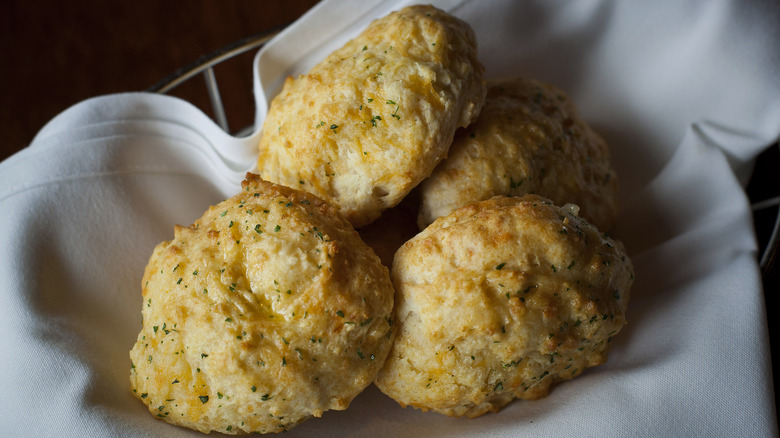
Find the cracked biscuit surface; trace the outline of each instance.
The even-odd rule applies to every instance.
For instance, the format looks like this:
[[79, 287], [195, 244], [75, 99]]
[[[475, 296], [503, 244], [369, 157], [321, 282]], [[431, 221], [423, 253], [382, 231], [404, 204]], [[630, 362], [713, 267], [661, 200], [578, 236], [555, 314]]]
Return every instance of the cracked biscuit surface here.
[[610, 341], [623, 327], [633, 276], [633, 268], [620, 243], [602, 235], [597, 229], [576, 215], [576, 206], [555, 207], [548, 199], [533, 195], [521, 197], [496, 197], [464, 207], [436, 221], [401, 247], [395, 255], [391, 275], [396, 291], [396, 321], [398, 333], [393, 347], [375, 382], [380, 390], [401, 404], [448, 415], [473, 417], [499, 409], [515, 399], [536, 399], [547, 395], [553, 383], [575, 377], [586, 369], [605, 362]]
[[422, 229], [438, 217], [445, 216], [456, 208], [497, 195], [517, 196], [532, 193], [549, 198], [557, 205], [572, 203], [583, 208], [583, 217], [603, 231], [609, 231], [616, 223], [618, 211], [617, 176], [611, 164], [609, 150], [603, 139], [579, 117], [573, 101], [562, 91], [548, 84], [525, 78], [512, 78], [489, 81], [486, 101], [478, 120], [470, 126], [457, 132], [448, 156], [420, 186], [421, 202], [418, 224]]
[[391, 320], [393, 296], [388, 270], [333, 208], [315, 196], [263, 181], [251, 173], [243, 183], [241, 193], [211, 208], [190, 227], [176, 226], [173, 240], [160, 243], [154, 250], [143, 276], [143, 326], [130, 353], [132, 364], [130, 379], [133, 393], [160, 419], [204, 432], [217, 431], [228, 434], [285, 431], [311, 416], [318, 417], [328, 409], [344, 410], [355, 396], [372, 382], [392, 343]]
[[484, 68], [478, 60], [475, 34], [468, 24], [434, 7], [418, 5], [408, 7], [372, 22], [361, 34], [331, 54], [307, 74], [287, 79], [281, 92], [271, 102], [259, 146], [258, 171], [264, 179], [313, 193], [332, 203], [356, 227], [371, 223], [386, 209], [395, 205], [445, 158], [457, 127], [467, 126], [476, 118], [484, 102], [485, 84], [482, 77]]

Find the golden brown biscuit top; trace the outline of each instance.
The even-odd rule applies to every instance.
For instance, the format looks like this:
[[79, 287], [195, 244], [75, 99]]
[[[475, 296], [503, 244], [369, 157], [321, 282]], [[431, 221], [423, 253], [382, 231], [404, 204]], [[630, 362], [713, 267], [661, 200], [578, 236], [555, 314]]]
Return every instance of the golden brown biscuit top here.
[[557, 205], [572, 203], [581, 206], [581, 216], [606, 232], [613, 227], [617, 218], [617, 176], [611, 164], [609, 150], [603, 139], [580, 118], [573, 102], [564, 92], [550, 85], [522, 77], [489, 81], [486, 102], [476, 122], [457, 133], [448, 157], [421, 186], [422, 200], [419, 223], [422, 228], [438, 217], [444, 216], [456, 208], [497, 195], [516, 196], [533, 193], [548, 197]]
[[[600, 233], [591, 225], [567, 210], [576, 207], [556, 208], [549, 199], [534, 195], [528, 195], [519, 198], [499, 196], [458, 209], [448, 216], [439, 219], [401, 247], [394, 261], [392, 274], [395, 284], [427, 285], [444, 290], [454, 282], [465, 280], [471, 282], [487, 281], [484, 285], [496, 288], [499, 297], [509, 295], [510, 299], [530, 287], [538, 294], [542, 291], [556, 294], [560, 283], [581, 284], [586, 277], [589, 298], [597, 303], [601, 313], [613, 314], [622, 313], [623, 302], [615, 299], [615, 290], [605, 290], [602, 286], [620, 278], [620, 283], [630, 284], [633, 277], [633, 268], [620, 243]], [[476, 322], [458, 317], [446, 317], [457, 327], [473, 327]], [[435, 295], [419, 295], [418, 300], [430, 300], [431, 310], [441, 304]], [[628, 286], [618, 291], [619, 296], [628, 293]], [[496, 331], [500, 326], [494, 326], [488, 331]], [[399, 317], [404, 312], [399, 307]], [[550, 282], [551, 288], [543, 287]], [[453, 310], [459, 312], [457, 305]]]
[[319, 416], [327, 409], [345, 409], [349, 402], [372, 381], [393, 340], [390, 328], [393, 300], [388, 271], [354, 231], [328, 204], [313, 195], [272, 184], [249, 174], [239, 194], [215, 206], [189, 227], [176, 226], [174, 240], [157, 245], [143, 276], [143, 327], [131, 354], [133, 362], [131, 380], [135, 394], [157, 415], [171, 422], [204, 431], [217, 430], [224, 432], [283, 431], [310, 416]]
[[383, 210], [395, 205], [445, 157], [456, 128], [468, 124], [475, 119], [484, 101], [485, 85], [482, 79], [483, 68], [477, 57], [475, 36], [468, 24], [432, 6], [411, 6], [372, 22], [363, 33], [334, 52], [305, 75], [287, 79], [282, 91], [271, 103], [259, 147], [258, 170], [265, 179], [314, 193], [333, 203], [352, 224], [362, 226], [376, 219]]
[[610, 338], [623, 328], [634, 270], [619, 243], [599, 233], [594, 227], [575, 215], [576, 207], [555, 207], [548, 199], [533, 195], [521, 197], [497, 197], [458, 209], [448, 216], [438, 219], [399, 249], [393, 262], [392, 277], [395, 288], [398, 337], [376, 382], [382, 391], [402, 404], [451, 415], [477, 416], [500, 408], [515, 398], [533, 399], [545, 396], [554, 382], [575, 377], [585, 369], [605, 362]]

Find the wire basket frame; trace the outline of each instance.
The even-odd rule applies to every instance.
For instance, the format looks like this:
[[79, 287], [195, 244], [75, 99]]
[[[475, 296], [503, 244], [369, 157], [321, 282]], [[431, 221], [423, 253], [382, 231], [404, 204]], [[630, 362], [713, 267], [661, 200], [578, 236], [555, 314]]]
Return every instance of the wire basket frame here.
[[222, 129], [229, 133], [240, 136], [244, 134], [253, 127], [244, 128], [239, 131], [231, 132], [226, 112], [220, 93], [214, 69], [215, 66], [252, 50], [259, 49], [280, 32], [285, 27], [282, 26], [236, 41], [200, 58], [192, 63], [177, 70], [151, 87], [146, 91], [166, 94], [182, 84], [201, 74], [204, 78], [209, 100], [211, 104], [215, 120]]
[[[215, 121], [223, 130], [234, 135], [241, 136], [252, 130], [253, 126], [246, 127], [240, 130], [231, 132], [214, 71], [214, 67], [219, 64], [251, 50], [259, 49], [280, 32], [286, 26], [282, 26], [236, 41], [198, 59], [194, 62], [177, 70], [151, 87], [146, 91], [166, 94], [185, 82], [190, 80], [199, 74], [203, 75], [209, 100], [213, 109]], [[753, 213], [770, 208], [778, 208], [776, 218], [763, 252], [759, 258], [759, 263], [764, 279], [776, 268], [778, 256], [778, 244], [780, 240], [780, 193], [774, 193], [778, 196], [752, 203], [752, 209]]]

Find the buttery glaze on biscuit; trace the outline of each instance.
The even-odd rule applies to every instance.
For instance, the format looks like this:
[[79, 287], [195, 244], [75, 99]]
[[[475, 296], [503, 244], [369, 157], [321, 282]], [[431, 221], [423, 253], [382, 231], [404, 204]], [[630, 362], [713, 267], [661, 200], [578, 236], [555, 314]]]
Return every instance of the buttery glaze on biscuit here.
[[391, 275], [396, 291], [396, 319], [398, 332], [395, 343], [375, 383], [386, 394], [402, 405], [454, 416], [474, 417], [499, 409], [515, 399], [536, 399], [547, 395], [553, 383], [575, 377], [586, 369], [606, 362], [610, 340], [623, 328], [633, 274], [633, 268], [620, 243], [602, 235], [591, 225], [576, 215], [576, 206], [556, 207], [548, 199], [527, 194], [523, 198], [499, 197], [469, 205], [439, 219], [401, 247], [395, 255]]
[[174, 240], [160, 243], [154, 250], [143, 277], [143, 325], [131, 353], [131, 389], [153, 415], [168, 422], [204, 432], [217, 431], [228, 434], [285, 431], [311, 416], [318, 417], [328, 409], [345, 410], [352, 399], [372, 382], [394, 339], [391, 324], [393, 293], [387, 269], [332, 207], [313, 195], [262, 181], [255, 175], [248, 175], [241, 193], [213, 207], [190, 227], [176, 226]]
[[363, 33], [329, 56], [305, 75], [287, 79], [280, 94], [272, 100], [259, 144], [258, 171], [264, 179], [313, 193], [332, 203], [356, 227], [372, 223], [385, 209], [395, 205], [445, 158], [457, 127], [467, 126], [476, 118], [484, 102], [485, 84], [482, 77], [484, 67], [478, 61], [475, 35], [468, 24], [432, 6], [410, 6], [371, 23]]
[[603, 139], [580, 118], [573, 102], [564, 92], [550, 85], [524, 78], [489, 81], [486, 102], [477, 121], [465, 129], [459, 130], [449, 152], [449, 156], [420, 187], [422, 198], [418, 223], [422, 229], [438, 217], [445, 216], [456, 208], [497, 195], [517, 196], [532, 193], [549, 198], [557, 205], [572, 203], [581, 207], [581, 216], [603, 231], [609, 231], [616, 223], [618, 210], [617, 193], [617, 176], [611, 164], [609, 150]]

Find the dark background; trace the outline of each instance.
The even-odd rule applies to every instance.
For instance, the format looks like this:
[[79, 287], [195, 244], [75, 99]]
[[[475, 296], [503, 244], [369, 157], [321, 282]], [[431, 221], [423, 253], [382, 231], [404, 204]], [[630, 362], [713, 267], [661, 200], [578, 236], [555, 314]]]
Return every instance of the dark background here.
[[[59, 0], [12, 0], [4, 3], [0, 19], [0, 161], [26, 146], [45, 123], [70, 106], [89, 97], [120, 92], [146, 90], [178, 69], [230, 43], [292, 22], [315, 4], [317, 0], [135, 0], [131, 2], [96, 0], [63, 1]], [[215, 69], [222, 96], [233, 125], [250, 124], [254, 116], [251, 82], [251, 53]], [[195, 78], [171, 94], [184, 98], [210, 112], [203, 79]]]

